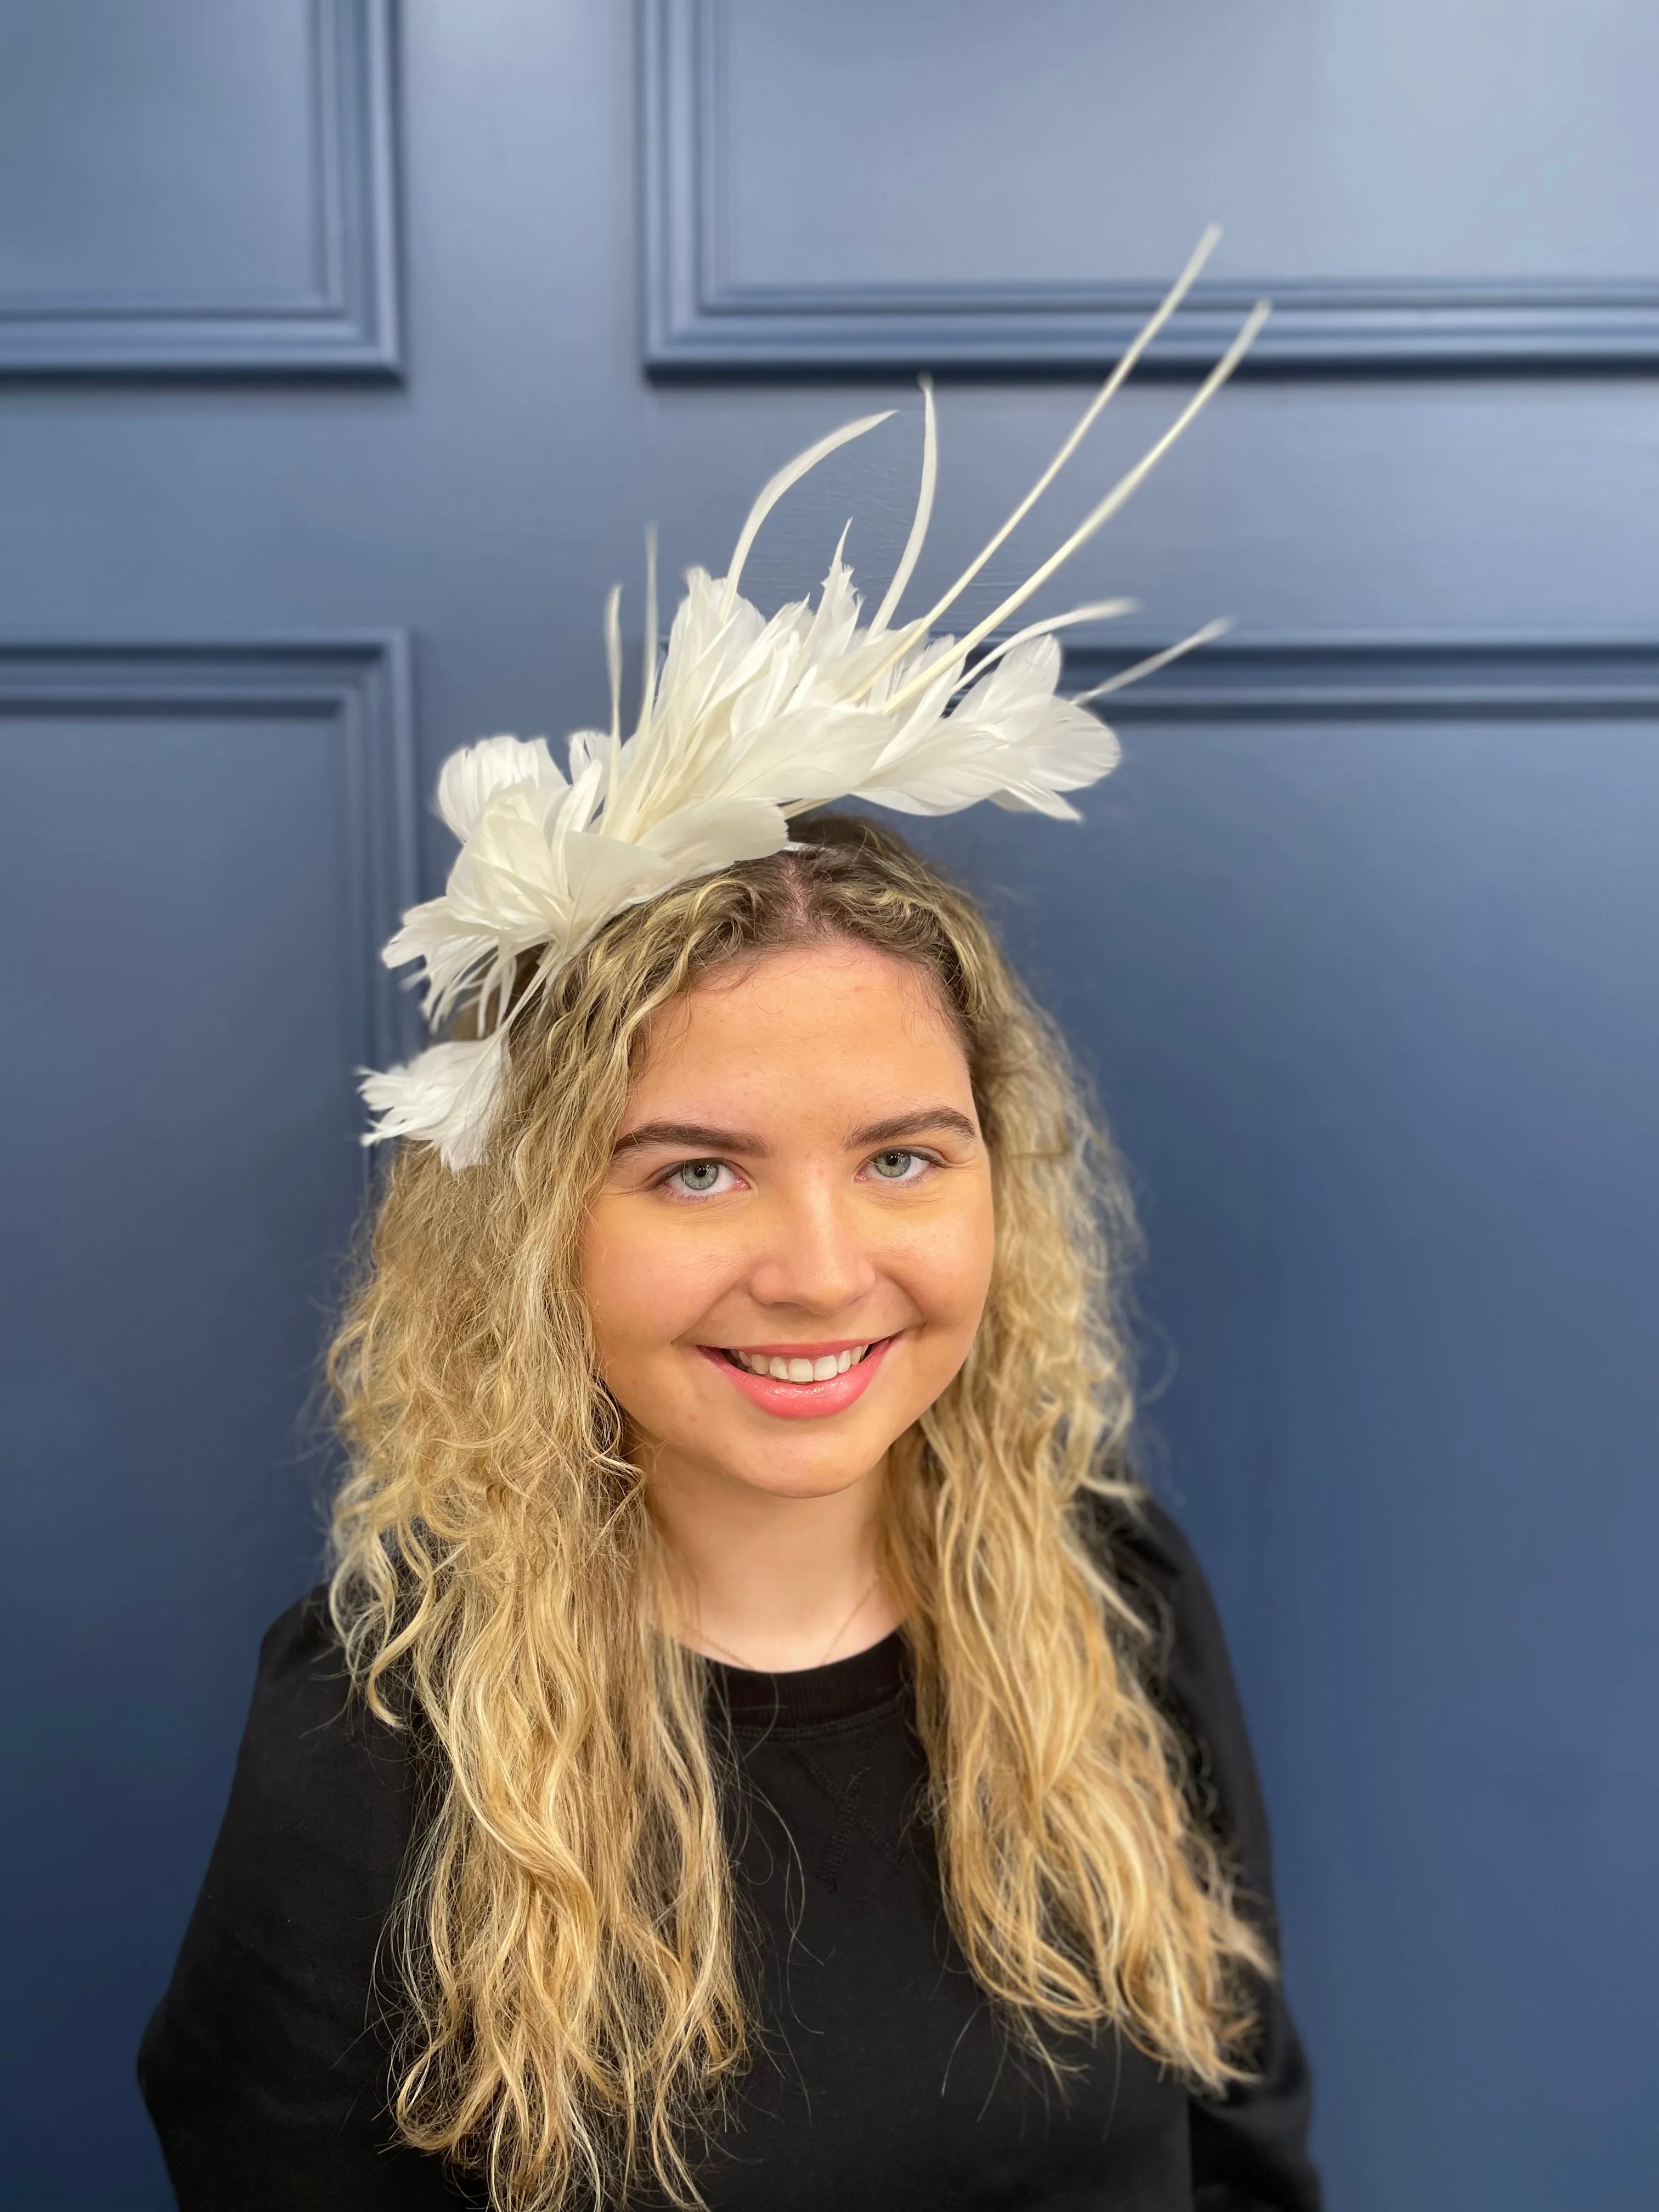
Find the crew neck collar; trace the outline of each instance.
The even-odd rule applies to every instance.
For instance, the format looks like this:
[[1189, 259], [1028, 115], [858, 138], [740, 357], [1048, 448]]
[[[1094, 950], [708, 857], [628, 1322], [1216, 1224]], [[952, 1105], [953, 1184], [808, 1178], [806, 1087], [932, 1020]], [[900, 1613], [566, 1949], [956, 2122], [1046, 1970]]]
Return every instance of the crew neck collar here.
[[906, 1678], [906, 1650], [902, 1628], [896, 1628], [886, 1637], [860, 1652], [822, 1666], [775, 1674], [744, 1668], [711, 1657], [705, 1659], [711, 1699], [722, 1706], [733, 1726], [743, 1729], [820, 1725], [850, 1719], [890, 1703], [902, 1689]]

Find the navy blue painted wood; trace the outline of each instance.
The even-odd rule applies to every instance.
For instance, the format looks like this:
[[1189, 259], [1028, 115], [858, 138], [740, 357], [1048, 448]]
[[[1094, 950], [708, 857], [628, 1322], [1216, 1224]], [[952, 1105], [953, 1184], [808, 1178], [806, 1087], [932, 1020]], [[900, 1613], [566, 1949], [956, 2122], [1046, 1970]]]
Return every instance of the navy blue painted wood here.
[[[1659, 2118], [1645, 2078], [1653, 1610], [1641, 1584], [1658, 1540], [1645, 1351], [1651, 1338], [1658, 403], [1650, 379], [1290, 377], [1232, 388], [1064, 590], [1079, 599], [1132, 592], [1158, 641], [1232, 612], [1235, 635], [1119, 705], [1123, 769], [1087, 800], [1080, 830], [988, 813], [927, 831], [992, 891], [1023, 962], [1091, 1067], [1137, 1171], [1149, 1229], [1149, 1424], [1160, 1465], [1214, 1575], [1261, 1749], [1282, 1866], [1291, 1994], [1319, 2069], [1318, 2144], [1338, 2212], [1510, 2212], [1643, 2203], [1659, 2165]], [[351, 1073], [409, 1008], [373, 991], [372, 945], [406, 887], [398, 826], [419, 814], [420, 881], [433, 890], [451, 847], [425, 808], [398, 788], [397, 654], [376, 641], [411, 632], [422, 802], [440, 758], [469, 736], [562, 732], [605, 713], [599, 609], [613, 576], [636, 629], [641, 527], [661, 523], [665, 569], [722, 562], [755, 486], [781, 461], [873, 396], [799, 381], [647, 380], [639, 52], [629, 9], [535, 0], [404, 8], [377, 142], [403, 144], [410, 379], [311, 376], [273, 341], [257, 380], [202, 350], [191, 380], [79, 374], [87, 348], [66, 344], [59, 375], [14, 378], [0, 402], [0, 838], [7, 958], [0, 1274], [8, 1298], [9, 1766], [22, 1799], [0, 1837], [0, 1888], [21, 1909], [1, 2089], [0, 2203], [161, 2209], [167, 2201], [131, 2085], [133, 2033], [159, 1985], [222, 1803], [264, 1621], [316, 1571], [315, 1488], [301, 1419], [338, 1253], [357, 1202]], [[1571, 11], [1573, 51], [1558, 65], [1551, 15], [1458, 1], [1406, 9], [1039, 6], [1024, 49], [964, 6], [933, 97], [908, 103], [915, 199], [903, 202], [885, 125], [847, 160], [840, 205], [809, 222], [815, 163], [850, 111], [793, 4], [730, 14], [741, 67], [787, 71], [771, 141], [740, 126], [723, 188], [735, 221], [726, 276], [744, 286], [798, 279], [824, 340], [824, 287], [896, 275], [902, 314], [922, 286], [1153, 286], [1213, 213], [1238, 257], [1217, 282], [1310, 271], [1292, 226], [1267, 233], [1299, 117], [1351, 125], [1348, 196], [1320, 213], [1345, 276], [1526, 290], [1551, 359], [1571, 355], [1624, 276], [1651, 197], [1651, 144], [1629, 146], [1598, 83], [1640, 90], [1654, 22], [1638, 0]], [[194, 275], [210, 310], [307, 282], [304, 9], [0, 0], [0, 295], [86, 288], [114, 366], [159, 331], [148, 305]], [[1132, 189], [1030, 222], [1042, 178], [970, 127], [982, 87], [1070, 119], [1088, 71], [1050, 33], [1095, 16], [1140, 41], [1114, 82], [1085, 87], [1117, 159], [1123, 109], [1168, 99], [1198, 34], [1243, 27], [1232, 54], [1250, 100], [1323, 24], [1330, 78], [1303, 75], [1283, 94], [1279, 141], [1240, 149], [1195, 210], [1180, 198], [1191, 147], [1178, 131], [1141, 148]], [[1076, 383], [959, 378], [943, 393], [941, 498], [918, 602], [1006, 514], [1075, 418]], [[878, 584], [903, 540], [918, 452], [914, 387], [882, 388], [902, 415], [799, 487], [763, 532], [748, 574], [769, 605], [820, 574], [848, 513], [860, 576]], [[1060, 487], [975, 591], [976, 618], [1170, 416], [1167, 386], [1124, 394]], [[864, 52], [872, 118], [915, 67], [930, 9], [888, 11], [886, 44]], [[1559, 116], [1530, 138], [1550, 205], [1540, 212], [1514, 167], [1516, 125], [1553, 72]], [[966, 148], [1003, 228], [939, 217]], [[32, 211], [20, 195], [81, 175], [80, 200]], [[191, 198], [204, 146], [223, 210]]]
[[642, 0], [646, 359], [657, 374], [953, 367], [967, 369], [1095, 368], [1109, 362], [1144, 319], [1205, 222], [1225, 209], [1231, 242], [1149, 359], [1169, 368], [1206, 363], [1263, 292], [1278, 303], [1250, 370], [1659, 362], [1659, 267], [1648, 219], [1658, 161], [1644, 90], [1659, 62], [1659, 23], [1627, 6], [1605, 11], [1598, 38], [1557, 0], [1522, 0], [1504, 9], [1503, 34], [1481, 0], [1415, 0], [1382, 13], [1362, 0], [1289, 10], [1274, 0], [1190, 0], [1183, 9], [1057, 0], [1014, 16], [1000, 0], [940, 0], [895, 10], [883, 0]]
[[150, 0], [138, 11], [117, 0], [15, 0], [0, 13], [0, 374], [308, 374], [381, 377], [399, 370], [392, 0], [307, 0], [276, 9], [219, 0]]
[[1219, 1583], [1275, 1809], [1292, 1995], [1321, 2066], [1322, 2151], [1335, 2205], [1553, 2208], [1639, 2201], [1655, 2145], [1646, 1989], [1659, 1923], [1642, 1871], [1659, 1794], [1649, 1712], [1658, 1649], [1647, 1591], [1652, 1545], [1659, 1187], [1650, 1161], [1659, 1093], [1652, 826], [1659, 815], [1659, 653], [1649, 645], [1638, 699], [1625, 670], [1525, 703], [1526, 654], [1472, 698], [1401, 655], [1397, 688], [1376, 654], [1363, 707], [1316, 704], [1342, 692], [1340, 666], [1310, 686], [1294, 654], [1239, 685], [1122, 714], [1127, 762], [1059, 854], [1048, 826], [960, 817], [927, 837], [995, 900], [1020, 963], [1090, 1057], [1142, 1189], [1152, 1260], [1144, 1294], [1149, 1372], [1174, 1366], [1149, 1416], [1159, 1474]]
[[[401, 641], [395, 638], [256, 646], [0, 648], [0, 934], [27, 957], [8, 961], [4, 990], [7, 1326], [3, 1346], [8, 1528], [14, 1566], [0, 1638], [12, 1802], [3, 1899], [8, 1980], [2, 2200], [9, 2204], [117, 2204], [155, 2160], [131, 2073], [135, 2039], [165, 1976], [201, 1872], [205, 1813], [220, 1797], [246, 1700], [246, 1671], [223, 1657], [312, 1574], [321, 1462], [302, 1419], [319, 1331], [363, 1180], [350, 1067], [398, 1049], [408, 1020], [374, 952], [414, 881], [410, 762]], [[94, 2098], [97, 2124], [69, 2130], [82, 2091]]]

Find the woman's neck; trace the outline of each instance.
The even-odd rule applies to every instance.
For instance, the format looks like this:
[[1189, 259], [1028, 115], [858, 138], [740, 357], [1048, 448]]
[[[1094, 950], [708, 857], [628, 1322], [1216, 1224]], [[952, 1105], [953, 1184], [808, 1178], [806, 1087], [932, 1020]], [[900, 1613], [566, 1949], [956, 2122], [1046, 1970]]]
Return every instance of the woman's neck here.
[[688, 1599], [680, 1635], [708, 1656], [771, 1672], [791, 1672], [849, 1656], [881, 1639], [898, 1624], [899, 1609], [881, 1577], [880, 1528], [885, 1462], [847, 1488], [823, 1497], [787, 1497], [759, 1490], [714, 1468], [661, 1453], [648, 1460], [646, 1477], [654, 1516], [687, 1574]]

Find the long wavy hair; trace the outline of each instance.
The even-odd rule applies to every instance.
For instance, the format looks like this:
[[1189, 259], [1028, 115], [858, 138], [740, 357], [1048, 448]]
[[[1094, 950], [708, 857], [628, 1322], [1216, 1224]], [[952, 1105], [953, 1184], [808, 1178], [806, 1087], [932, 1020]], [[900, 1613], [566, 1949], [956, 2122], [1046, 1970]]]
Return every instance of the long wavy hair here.
[[745, 2063], [750, 1979], [721, 1814], [723, 1755], [706, 1729], [704, 1661], [661, 1626], [666, 1561], [618, 1408], [600, 1380], [580, 1281], [579, 1241], [657, 1012], [723, 965], [816, 939], [854, 939], [924, 971], [960, 1034], [991, 1159], [997, 1237], [988, 1304], [964, 1367], [890, 1454], [884, 1565], [903, 1609], [950, 1925], [974, 1974], [1012, 2031], [1061, 2071], [1065, 2037], [1114, 2027], [1203, 2089], [1243, 2075], [1250, 1971], [1273, 1971], [1263, 1940], [1234, 1901], [1228, 1864], [1193, 1809], [1181, 1742], [1151, 1696], [1139, 1660], [1149, 1638], [1090, 1536], [1090, 1495], [1134, 1500], [1121, 1452], [1133, 1407], [1118, 1293], [1133, 1223], [1113, 1157], [1085, 1112], [1061, 1042], [1016, 981], [974, 902], [873, 823], [823, 816], [798, 827], [804, 847], [684, 885], [614, 919], [512, 1030], [509, 1086], [486, 1161], [455, 1174], [425, 1146], [398, 1148], [328, 1366], [350, 1463], [335, 1508], [332, 1613], [358, 1690], [380, 1718], [414, 1728], [428, 1750], [430, 1812], [392, 1926], [406, 2028], [394, 2116], [410, 2143], [483, 2170], [502, 2212], [541, 2212], [581, 2195], [614, 2204], [651, 2180], [675, 2204], [697, 2204], [697, 2147]]

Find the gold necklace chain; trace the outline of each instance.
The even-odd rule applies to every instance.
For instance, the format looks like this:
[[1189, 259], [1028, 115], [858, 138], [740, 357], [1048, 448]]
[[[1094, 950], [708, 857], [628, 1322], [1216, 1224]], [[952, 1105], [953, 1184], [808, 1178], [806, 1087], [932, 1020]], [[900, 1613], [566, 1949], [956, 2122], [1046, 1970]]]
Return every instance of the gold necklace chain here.
[[[880, 1585], [882, 1577], [878, 1571], [836, 1630], [820, 1657], [811, 1663], [818, 1668], [826, 1664], [851, 1626]], [[698, 1628], [702, 1641], [723, 1658], [730, 1660], [745, 1671], [769, 1672], [776, 1670], [758, 1668], [749, 1660], [736, 1653], [708, 1632], [699, 1620]]]

